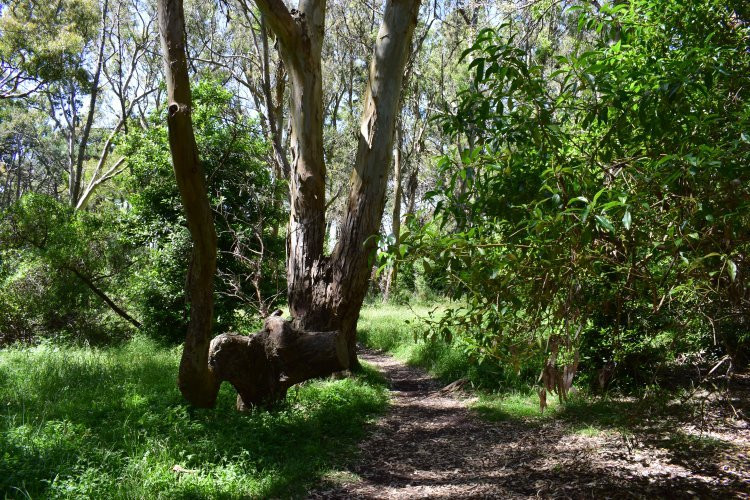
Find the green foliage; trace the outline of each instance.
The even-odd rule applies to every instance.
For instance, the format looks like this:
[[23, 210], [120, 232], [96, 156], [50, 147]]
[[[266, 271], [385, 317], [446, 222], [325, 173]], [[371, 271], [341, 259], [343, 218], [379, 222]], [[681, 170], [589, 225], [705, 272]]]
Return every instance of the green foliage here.
[[554, 67], [537, 64], [519, 47], [511, 26], [485, 31], [464, 55], [472, 58], [473, 84], [461, 97], [456, 114], [441, 118], [445, 132], [472, 146], [443, 157], [439, 165], [448, 180], [431, 194], [437, 212], [434, 224], [412, 224], [404, 241], [408, 255], [445, 272], [447, 287], [460, 302], [432, 323], [431, 335], [466, 343], [479, 361], [490, 359], [533, 376], [552, 352], [559, 366], [572, 364], [582, 355], [582, 367], [590, 373], [607, 361], [617, 362], [620, 371], [637, 377], [642, 367], [709, 347], [717, 339], [738, 364], [748, 353], [748, 290], [746, 282], [750, 218], [750, 149], [747, 75], [750, 70], [749, 29], [724, 2], [643, 0], [601, 8], [579, 7], [579, 28], [594, 38], [567, 56], [557, 55]]
[[[128, 159], [129, 175], [123, 180], [120, 199], [98, 203], [89, 210], [76, 211], [48, 196], [27, 193], [4, 213], [0, 227], [2, 293], [0, 297], [0, 330], [3, 342], [52, 336], [99, 343], [123, 338], [128, 330], [97, 295], [94, 286], [139, 320], [150, 335], [173, 342], [183, 338], [188, 316], [185, 287], [191, 245], [171, 165], [164, 110], [152, 115], [150, 127], [143, 129], [133, 125], [118, 151]], [[265, 314], [285, 289], [283, 235], [277, 229], [285, 218], [281, 201], [284, 185], [271, 178], [267, 164], [267, 145], [257, 125], [235, 111], [231, 93], [210, 80], [195, 86], [194, 120], [199, 148], [207, 178], [218, 235], [218, 278], [216, 282], [216, 330], [253, 328], [260, 313]]]
[[67, 0], [55, 2], [30, 2], [22, 0], [13, 0], [0, 7], [2, 14], [0, 18], [0, 59], [8, 72], [20, 71], [24, 77], [33, 81], [56, 81], [71, 77], [81, 83], [87, 82], [89, 77], [82, 66], [82, 50], [96, 37], [99, 21], [98, 2], [91, 0]]
[[[273, 233], [286, 217], [280, 202], [284, 185], [271, 177], [267, 162], [267, 145], [256, 123], [239, 114], [230, 92], [213, 81], [202, 81], [195, 86], [193, 94], [193, 121], [201, 160], [208, 182], [208, 189], [218, 236], [218, 278], [215, 310], [217, 331], [242, 327], [245, 308], [252, 315], [271, 306], [275, 297], [285, 289], [283, 234]], [[182, 340], [187, 319], [185, 292], [185, 278], [190, 256], [191, 245], [172, 168], [167, 135], [165, 110], [161, 109], [151, 116], [152, 126], [129, 134], [122, 148], [132, 170], [126, 187], [131, 193], [130, 231], [137, 242], [150, 247], [149, 262], [138, 274], [130, 292], [140, 311], [147, 331], [154, 335], [174, 341]], [[259, 303], [257, 293], [267, 302]]]
[[0, 223], [0, 278], [3, 292], [0, 296], [0, 343], [53, 336], [58, 338], [101, 343], [121, 339], [128, 329], [115, 318], [85, 280], [107, 293], [118, 286], [132, 264], [134, 248], [127, 236], [115, 230], [120, 214], [79, 212], [45, 195], [27, 194], [4, 213]]
[[[216, 410], [189, 409], [173, 383], [179, 360], [179, 351], [160, 347], [150, 340], [138, 336], [123, 346], [101, 350], [59, 347], [49, 344], [23, 349], [10, 348], [0, 352], [0, 400], [5, 405], [0, 419], [0, 493], [12, 496], [87, 498], [217, 498], [262, 498], [301, 495], [305, 488], [352, 458], [366, 422], [385, 408], [387, 396], [382, 380], [367, 367], [360, 377], [336, 381], [313, 381], [291, 391], [288, 400], [272, 411], [237, 412], [234, 407], [236, 394], [227, 385], [221, 390]], [[195, 472], [177, 473], [172, 470], [175, 465]]]

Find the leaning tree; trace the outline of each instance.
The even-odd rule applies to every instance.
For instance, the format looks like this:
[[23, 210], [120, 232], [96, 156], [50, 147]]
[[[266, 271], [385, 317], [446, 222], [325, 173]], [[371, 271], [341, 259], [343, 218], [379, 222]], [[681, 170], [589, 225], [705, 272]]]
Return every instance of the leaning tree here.
[[179, 371], [178, 386], [188, 401], [197, 406], [213, 407], [221, 381], [228, 381], [238, 390], [238, 408], [266, 403], [283, 397], [290, 386], [301, 381], [356, 366], [356, 325], [366, 291], [384, 205], [389, 165], [392, 158], [393, 134], [405, 66], [421, 0], [386, 0], [383, 20], [374, 43], [347, 206], [339, 238], [331, 255], [324, 254], [325, 216], [325, 166], [323, 146], [323, 112], [321, 54], [325, 30], [326, 0], [299, 0], [298, 9], [289, 10], [282, 0], [254, 0], [260, 12], [275, 35], [290, 81], [291, 152], [290, 203], [291, 207], [287, 245], [288, 302], [292, 318], [290, 322], [276, 316], [268, 318], [262, 331], [249, 337], [225, 334], [212, 338], [213, 304], [213, 284], [216, 262], [216, 236], [191, 122], [191, 99], [185, 45], [185, 30], [182, 0], [158, 0], [159, 22], [167, 83], [169, 140], [176, 178], [194, 246], [188, 278], [188, 291], [191, 303], [190, 318]]

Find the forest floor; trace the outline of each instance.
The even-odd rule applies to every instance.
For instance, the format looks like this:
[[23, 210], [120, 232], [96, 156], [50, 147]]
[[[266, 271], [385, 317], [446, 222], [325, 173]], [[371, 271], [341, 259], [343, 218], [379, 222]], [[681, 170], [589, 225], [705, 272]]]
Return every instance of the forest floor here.
[[180, 347], [166, 347], [141, 336], [122, 345], [103, 348], [48, 344], [0, 349], [0, 499], [62, 498], [67, 499], [182, 499], [299, 498], [324, 476], [351, 460], [370, 423], [387, 410], [388, 390], [375, 368], [366, 367], [354, 377], [309, 381], [291, 390], [288, 399], [270, 410], [235, 411], [236, 391], [224, 383], [215, 409], [192, 409], [184, 400], [174, 384], [180, 358]]
[[[750, 377], [738, 377], [726, 400], [704, 399], [702, 415], [696, 415], [692, 405], [673, 402], [652, 415], [642, 405], [643, 413], [638, 414], [637, 402], [626, 400], [610, 400], [605, 412], [595, 405], [571, 418], [529, 419], [499, 416], [494, 423], [470, 408], [478, 402], [477, 397], [443, 384], [419, 368], [407, 365], [379, 351], [366, 350], [360, 356], [362, 360], [380, 370], [389, 384], [392, 405], [388, 413], [373, 425], [369, 437], [360, 444], [361, 459], [347, 470], [329, 476], [319, 488], [309, 493], [309, 498], [582, 498], [750, 498], [750, 430], [745, 419], [736, 419], [750, 400]], [[617, 421], [627, 425], [607, 426], [613, 414], [626, 419]], [[726, 415], [727, 402], [736, 415]]]
[[[494, 372], [479, 372], [460, 346], [423, 340], [414, 320], [433, 309], [379, 304], [363, 309], [358, 336], [369, 349], [362, 349], [363, 370], [353, 377], [308, 381], [291, 390], [286, 401], [270, 410], [235, 411], [236, 392], [227, 383], [222, 387], [216, 409], [189, 408], [174, 382], [180, 359], [180, 346], [166, 347], [140, 335], [120, 345], [99, 348], [44, 342], [36, 346], [14, 346], [0, 350], [0, 498], [448, 498], [574, 498], [589, 497], [750, 498], [750, 376], [735, 374], [727, 388], [727, 378], [715, 377], [691, 389], [690, 378], [668, 373], [685, 387], [670, 388], [662, 376], [646, 395], [623, 397], [614, 390], [606, 397], [588, 395], [586, 389], [563, 405], [548, 397], [549, 407], [541, 414], [537, 395], [525, 384], [514, 386]], [[473, 381], [460, 388], [452, 382], [466, 377]]]

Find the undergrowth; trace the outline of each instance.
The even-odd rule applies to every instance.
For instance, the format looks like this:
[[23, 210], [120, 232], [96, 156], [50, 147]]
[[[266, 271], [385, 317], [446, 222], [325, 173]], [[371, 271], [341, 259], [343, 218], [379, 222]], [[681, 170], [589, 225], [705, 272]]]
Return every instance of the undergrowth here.
[[254, 498], [298, 496], [324, 476], [333, 474], [356, 453], [356, 442], [363, 436], [365, 423], [384, 410], [388, 402], [384, 384], [377, 372], [366, 367], [357, 377], [341, 380], [312, 381], [290, 390], [288, 400], [271, 411], [236, 412], [234, 390], [224, 383], [215, 410], [193, 410], [182, 400], [175, 383], [180, 351], [165, 348], [139, 337], [122, 346], [106, 349], [43, 346], [0, 350], [0, 496], [15, 498], [61, 497], [90, 498]]
[[540, 419], [555, 416], [561, 407], [553, 397], [548, 398], [548, 408], [543, 414], [540, 410], [538, 397], [528, 382], [514, 376], [498, 364], [489, 362], [478, 364], [467, 355], [457, 340], [450, 344], [440, 340], [426, 340], [421, 334], [422, 329], [419, 325], [419, 317], [424, 317], [436, 307], [420, 306], [408, 307], [385, 304], [363, 309], [359, 323], [358, 332], [360, 341], [369, 347], [389, 352], [400, 360], [412, 365], [422, 367], [447, 384], [460, 379], [466, 379], [478, 395], [478, 401], [471, 406], [482, 416], [490, 420], [521, 419]]
[[641, 421], [640, 415], [647, 411], [653, 411], [659, 414], [666, 413], [666, 402], [673, 396], [662, 392], [642, 399], [630, 398], [617, 400], [594, 398], [584, 389], [576, 388], [563, 405], [555, 395], [547, 395], [547, 407], [543, 413], [540, 409], [539, 397], [532, 380], [522, 379], [496, 363], [477, 364], [462, 348], [459, 339], [449, 344], [441, 340], [426, 340], [420, 335], [419, 317], [424, 317], [436, 307], [418, 306], [410, 307], [384, 304], [363, 309], [358, 330], [360, 341], [369, 347], [389, 352], [402, 361], [412, 365], [422, 367], [447, 384], [460, 379], [466, 379], [477, 398], [471, 406], [482, 418], [493, 421], [522, 420], [530, 424], [556, 419], [566, 422], [582, 433], [589, 435], [614, 429], [624, 432]]

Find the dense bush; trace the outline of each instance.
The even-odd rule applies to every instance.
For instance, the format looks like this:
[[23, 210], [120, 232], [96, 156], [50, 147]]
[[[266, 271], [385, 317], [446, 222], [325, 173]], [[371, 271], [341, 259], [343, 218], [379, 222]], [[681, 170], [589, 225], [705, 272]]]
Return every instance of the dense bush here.
[[[212, 81], [203, 81], [193, 88], [193, 119], [200, 157], [206, 176], [218, 237], [218, 251], [215, 310], [217, 331], [240, 328], [260, 313], [264, 315], [285, 290], [284, 267], [284, 233], [277, 230], [287, 219], [281, 202], [285, 185], [271, 176], [267, 161], [268, 146], [257, 124], [239, 113], [231, 93]], [[126, 190], [132, 193], [129, 231], [135, 241], [149, 248], [147, 262], [136, 275], [129, 293], [143, 319], [145, 330], [156, 336], [174, 341], [182, 340], [188, 318], [185, 285], [191, 245], [173, 172], [167, 134], [165, 108], [152, 115], [150, 128], [130, 133], [121, 150], [128, 158], [131, 171]]]
[[461, 97], [456, 113], [442, 118], [445, 131], [461, 142], [472, 145], [440, 160], [447, 181], [431, 194], [436, 206], [436, 224], [412, 224], [404, 240], [409, 255], [442, 272], [458, 305], [430, 323], [432, 335], [461, 337], [470, 355], [492, 359], [535, 376], [543, 366], [545, 383], [581, 368], [591, 375], [613, 369], [637, 379], [644, 367], [669, 362], [686, 353], [705, 352], [715, 344], [737, 364], [746, 363], [749, 340], [747, 266], [750, 220], [750, 111], [747, 75], [750, 71], [750, 29], [725, 2], [642, 0], [613, 6], [579, 7], [578, 27], [595, 38], [580, 37], [572, 52], [542, 61], [521, 49], [510, 26], [483, 32], [468, 54], [475, 79]]
[[27, 194], [3, 214], [0, 224], [0, 327], [0, 343], [46, 337], [101, 343], [122, 339], [128, 331], [127, 322], [120, 317], [103, 301], [102, 295], [119, 305], [120, 299], [115, 292], [127, 278], [137, 252], [131, 241], [117, 230], [120, 214], [113, 212], [78, 212], [46, 195]]
[[[136, 325], [153, 337], [175, 342], [183, 339], [189, 308], [185, 293], [191, 246], [171, 165], [164, 112], [160, 110], [151, 117], [152, 123], [145, 130], [134, 125], [118, 149], [128, 160], [129, 172], [122, 182], [120, 196], [113, 201], [101, 200], [89, 210], [77, 210], [48, 196], [28, 193], [1, 215], [0, 233], [0, 343], [46, 337], [100, 343], [123, 339]], [[235, 113], [231, 94], [212, 81], [196, 85], [194, 117], [196, 136], [207, 177], [217, 229], [219, 253], [216, 287], [216, 330], [249, 328], [281, 297], [284, 290], [284, 232], [278, 230], [286, 218], [282, 202], [285, 185], [271, 177], [266, 161], [267, 145], [257, 125]]]

